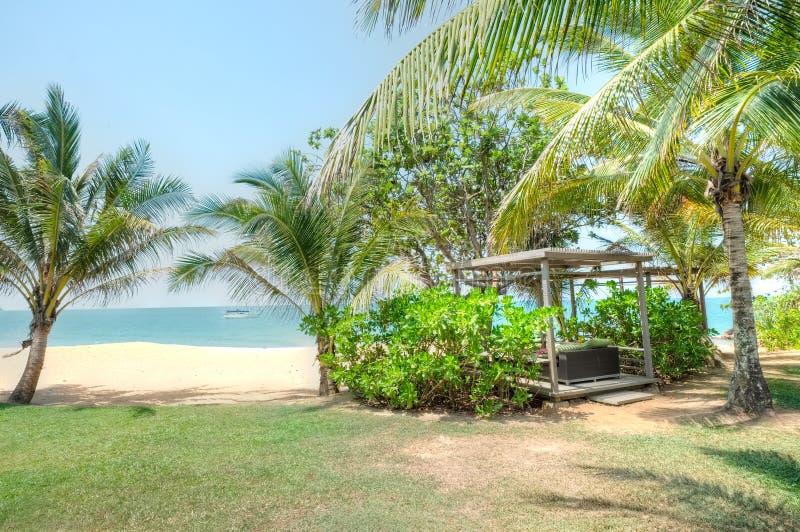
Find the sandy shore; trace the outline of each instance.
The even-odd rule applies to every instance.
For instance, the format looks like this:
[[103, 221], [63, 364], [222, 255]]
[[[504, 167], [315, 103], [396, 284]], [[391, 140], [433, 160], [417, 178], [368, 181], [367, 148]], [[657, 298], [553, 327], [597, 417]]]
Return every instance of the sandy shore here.
[[[100, 345], [49, 348], [44, 368], [34, 400], [35, 404], [102, 405], [141, 405], [254, 402], [313, 395], [319, 383], [314, 348], [273, 348], [269, 349], [185, 346], [148, 343], [120, 343]], [[0, 397], [5, 397], [14, 387], [25, 364], [27, 351], [15, 356], [0, 359]]]

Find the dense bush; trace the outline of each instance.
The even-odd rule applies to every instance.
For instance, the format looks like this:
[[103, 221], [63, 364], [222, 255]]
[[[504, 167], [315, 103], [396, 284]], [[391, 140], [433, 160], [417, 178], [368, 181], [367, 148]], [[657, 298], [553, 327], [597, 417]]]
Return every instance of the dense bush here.
[[800, 287], [796, 287], [784, 293], [769, 297], [765, 296], [757, 296], [754, 301], [754, 309], [758, 339], [768, 349], [800, 349]]
[[541, 368], [528, 358], [540, 349], [541, 335], [546, 326], [546, 318], [555, 314], [553, 309], [526, 310], [513, 304], [510, 297], [501, 297], [493, 290], [471, 292], [467, 297], [455, 296], [444, 286], [398, 297], [381, 303], [371, 312], [343, 318], [337, 326], [334, 350], [325, 360], [332, 367], [331, 376], [338, 384], [347, 386], [352, 392], [368, 401], [405, 409], [428, 406], [444, 406], [450, 408], [470, 408], [482, 415], [491, 415], [505, 408], [523, 407], [531, 398], [527, 388], [518, 383], [519, 378], [537, 379]]
[[[712, 357], [713, 347], [709, 339], [709, 331], [704, 328], [702, 314], [692, 302], [671, 300], [666, 290], [662, 288], [647, 289], [647, 303], [654, 368], [661, 377], [678, 378], [704, 366]], [[637, 291], [621, 290], [613, 283], [609, 283], [610, 296], [597, 302], [591, 311], [583, 328], [594, 337], [612, 339], [614, 344], [631, 347], [641, 347], [641, 326]]]

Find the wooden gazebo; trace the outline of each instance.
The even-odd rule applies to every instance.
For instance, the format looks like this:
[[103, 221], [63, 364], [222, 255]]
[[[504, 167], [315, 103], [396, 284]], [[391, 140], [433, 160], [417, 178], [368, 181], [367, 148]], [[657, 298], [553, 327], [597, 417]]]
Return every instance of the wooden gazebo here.
[[[545, 248], [482, 258], [449, 264], [449, 268], [453, 274], [453, 290], [459, 295], [462, 284], [497, 286], [503, 283], [513, 283], [514, 279], [537, 278], [541, 280], [543, 306], [552, 306], [551, 281], [562, 280], [570, 281], [572, 305], [574, 309], [574, 280], [592, 278], [622, 279], [635, 277], [638, 294], [642, 334], [642, 348], [644, 363], [644, 375], [622, 375], [618, 378], [599, 380], [572, 385], [560, 384], [557, 375], [554, 324], [551, 318], [546, 337], [546, 342], [549, 364], [549, 379], [528, 383], [531, 388], [554, 401], [560, 401], [609, 391], [639, 388], [656, 383], [654, 375], [647, 309], [645, 295], [645, 278], [649, 282], [652, 276], [666, 277], [668, 272], [644, 267], [644, 263], [652, 259], [651, 255], [625, 252], [551, 248]], [[639, 350], [621, 345], [622, 349]]]

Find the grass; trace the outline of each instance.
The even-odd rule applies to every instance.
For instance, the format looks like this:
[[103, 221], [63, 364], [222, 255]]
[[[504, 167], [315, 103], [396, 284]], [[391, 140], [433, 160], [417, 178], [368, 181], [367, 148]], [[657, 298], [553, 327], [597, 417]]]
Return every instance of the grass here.
[[769, 388], [772, 394], [774, 404], [778, 407], [788, 409], [800, 409], [800, 381], [776, 378], [767, 378]]
[[[480, 421], [458, 416], [432, 421], [424, 417], [387, 415], [368, 409], [311, 400], [289, 405], [239, 405], [148, 407], [3, 407], [0, 411], [0, 529], [224, 529], [238, 528], [353, 529], [429, 529], [525, 528], [572, 529], [637, 528], [800, 528], [800, 451], [796, 433], [777, 424], [762, 423], [727, 426], [688, 424], [650, 434], [614, 434], [603, 432], [580, 417], [553, 422], [537, 417]], [[797, 386], [776, 394], [784, 405], [798, 405]]]

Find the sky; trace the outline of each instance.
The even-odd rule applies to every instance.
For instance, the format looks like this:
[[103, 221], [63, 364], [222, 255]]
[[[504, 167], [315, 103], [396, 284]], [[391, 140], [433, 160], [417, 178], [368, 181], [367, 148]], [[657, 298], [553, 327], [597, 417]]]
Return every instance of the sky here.
[[[314, 128], [343, 125], [393, 65], [435, 26], [425, 23], [411, 33], [388, 40], [381, 31], [369, 36], [357, 28], [355, 8], [349, 0], [193, 1], [141, 1], [137, 2], [1, 0], [0, 5], [3, 21], [4, 60], [0, 102], [16, 101], [25, 106], [41, 110], [47, 85], [57, 82], [80, 113], [83, 128], [82, 149], [84, 164], [135, 139], [148, 140], [159, 172], [185, 178], [197, 195], [239, 192], [230, 182], [238, 171], [265, 164], [289, 147], [305, 148], [308, 134]], [[143, 289], [137, 297], [119, 303], [120, 307], [223, 305], [230, 303], [222, 285], [181, 294], [169, 294], [161, 284]], [[22, 308], [22, 303], [10, 297], [0, 297], [0, 308]]]
[[[15, 101], [29, 108], [41, 109], [47, 84], [58, 83], [79, 111], [83, 127], [82, 150], [84, 164], [133, 140], [146, 139], [150, 144], [159, 173], [185, 178], [199, 197], [208, 193], [240, 194], [231, 181], [236, 172], [265, 164], [289, 147], [305, 148], [308, 133], [317, 127], [342, 126], [393, 65], [436, 26], [434, 21], [426, 22], [409, 33], [389, 39], [380, 31], [368, 36], [357, 27], [355, 7], [349, 0], [235, 1], [139, 1], [135, 2], [0, 0], [5, 48], [0, 103]], [[168, 293], [163, 283], [144, 288], [138, 295], [116, 305], [133, 307], [231, 305], [224, 286], [217, 285], [181, 294]], [[570, 80], [570, 87], [588, 93], [595, 92], [606, 78]], [[23, 308], [21, 301], [0, 296], [0, 309]]]

